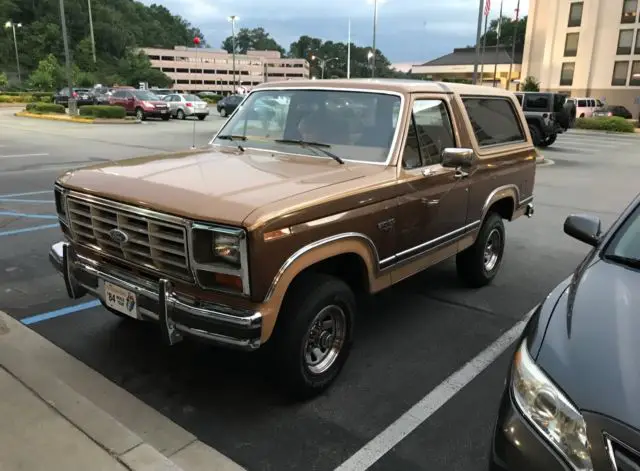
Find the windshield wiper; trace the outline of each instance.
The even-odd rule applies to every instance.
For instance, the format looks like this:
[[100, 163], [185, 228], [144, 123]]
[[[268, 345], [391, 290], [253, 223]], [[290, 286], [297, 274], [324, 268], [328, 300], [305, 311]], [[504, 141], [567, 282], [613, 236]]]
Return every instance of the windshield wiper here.
[[613, 254], [609, 254], [604, 257], [605, 259], [616, 262], [621, 264], [632, 268], [636, 268], [640, 269], [640, 259]]
[[246, 141], [247, 137], [243, 135], [234, 135], [228, 134], [226, 135], [219, 135], [218, 134], [217, 139], [229, 140], [233, 141], [234, 140], [241, 140]]
[[336, 161], [341, 164], [345, 164], [344, 163], [343, 159], [325, 149], [332, 147], [328, 144], [319, 142], [309, 141], [294, 139], [276, 139], [273, 141], [277, 143], [290, 144], [297, 144], [303, 147], [310, 147], [315, 148], [319, 150], [329, 157], [333, 158]]

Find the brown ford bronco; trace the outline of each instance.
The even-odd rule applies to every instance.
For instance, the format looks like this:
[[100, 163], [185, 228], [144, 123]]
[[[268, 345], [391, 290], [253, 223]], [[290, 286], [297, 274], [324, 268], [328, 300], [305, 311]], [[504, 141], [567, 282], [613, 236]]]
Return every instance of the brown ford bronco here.
[[521, 107], [512, 93], [495, 88], [422, 81], [364, 79], [360, 80], [293, 81], [258, 85], [243, 101], [205, 149], [118, 161], [69, 171], [55, 183], [56, 206], [65, 240], [52, 246], [49, 259], [63, 275], [69, 297], [77, 298], [87, 294], [99, 298], [106, 309], [119, 316], [158, 322], [161, 335], [170, 345], [189, 335], [250, 351], [266, 345], [276, 357], [275, 367], [292, 391], [310, 396], [323, 390], [335, 379], [347, 359], [354, 335], [358, 294], [378, 292], [445, 259], [456, 256], [458, 274], [471, 288], [486, 285], [495, 277], [501, 265], [505, 244], [504, 221], [532, 215], [536, 155]]

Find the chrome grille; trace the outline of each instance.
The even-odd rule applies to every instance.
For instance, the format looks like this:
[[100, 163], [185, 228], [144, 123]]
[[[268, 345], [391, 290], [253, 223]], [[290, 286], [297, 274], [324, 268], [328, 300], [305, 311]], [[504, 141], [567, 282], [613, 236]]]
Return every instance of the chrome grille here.
[[[68, 218], [74, 238], [78, 243], [139, 266], [146, 267], [167, 275], [189, 280], [193, 279], [189, 264], [186, 231], [184, 226], [137, 214], [133, 208], [129, 211], [104, 204], [69, 196], [68, 201]], [[114, 241], [108, 233], [115, 228], [127, 233], [128, 241], [121, 244]]]

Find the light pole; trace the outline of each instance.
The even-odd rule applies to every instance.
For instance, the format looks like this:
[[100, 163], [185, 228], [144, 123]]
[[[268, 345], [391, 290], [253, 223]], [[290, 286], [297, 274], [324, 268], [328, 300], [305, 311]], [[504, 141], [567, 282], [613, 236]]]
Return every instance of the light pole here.
[[18, 80], [21, 84], [21, 77], [19, 57], [16, 35], [16, 27], [21, 28], [23, 24], [19, 23], [15, 23], [11, 21], [7, 21], [5, 24], [5, 28], [12, 28], [15, 51], [17, 67]]
[[66, 75], [69, 92], [68, 107], [70, 115], [75, 115], [77, 110], [76, 104], [76, 100], [74, 96], [71, 63], [67, 33], [64, 5], [64, 0], [59, 0], [63, 41], [65, 54]]
[[476, 40], [475, 51], [475, 55], [472, 84], [477, 84], [478, 74], [478, 65], [480, 61], [480, 44], [482, 25], [482, 20], [483, 12], [485, 5], [485, 0], [479, 0], [479, 7], [477, 25]]
[[371, 59], [372, 67], [372, 77], [375, 77], [376, 55], [376, 41], [377, 19], [377, 15], [378, 17], [377, 10], [378, 0], [374, 0], [374, 8], [373, 31], [373, 36], [372, 55]]
[[235, 24], [239, 17], [234, 15], [228, 17], [228, 19], [232, 25], [232, 41], [233, 49], [232, 53], [233, 59], [233, 79], [232, 94], [236, 93], [235, 92], [236, 84], [236, 41]]
[[92, 45], [92, 51], [94, 65], [96, 62], [96, 54], [95, 41], [93, 25], [92, 16], [91, 4], [91, 0], [88, 0], [88, 9], [89, 19], [90, 33]]
[[311, 58], [312, 60], [316, 60], [319, 62], [321, 69], [321, 79], [324, 79], [325, 71], [326, 64], [332, 61], [340, 59], [337, 57], [330, 58], [328, 59], [324, 58], [320, 58], [314, 55], [313, 54]]

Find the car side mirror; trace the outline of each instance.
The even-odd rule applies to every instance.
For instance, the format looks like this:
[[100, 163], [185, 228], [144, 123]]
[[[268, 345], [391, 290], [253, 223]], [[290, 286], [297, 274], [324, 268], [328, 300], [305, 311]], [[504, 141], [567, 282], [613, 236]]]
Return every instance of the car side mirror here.
[[597, 217], [585, 214], [575, 214], [567, 217], [564, 224], [564, 232], [568, 235], [589, 245], [593, 246], [597, 246], [600, 241], [601, 235], [601, 220]]
[[475, 153], [472, 149], [464, 148], [445, 148], [442, 153], [442, 166], [446, 168], [469, 168], [475, 163], [476, 157]]

